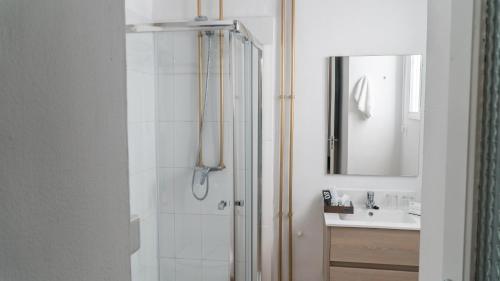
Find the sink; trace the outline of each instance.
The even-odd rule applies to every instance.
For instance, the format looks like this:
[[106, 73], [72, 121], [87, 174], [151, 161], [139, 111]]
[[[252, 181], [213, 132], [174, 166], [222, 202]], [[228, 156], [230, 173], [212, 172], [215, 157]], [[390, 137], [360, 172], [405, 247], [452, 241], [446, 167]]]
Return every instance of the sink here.
[[415, 216], [409, 214], [401, 210], [356, 210], [354, 214], [340, 214], [339, 216], [341, 220], [348, 221], [373, 222], [403, 223], [416, 223], [416, 219]]
[[355, 208], [354, 214], [344, 214], [324, 213], [326, 226], [368, 228], [394, 229], [407, 230], [420, 230], [420, 218], [421, 217], [409, 214], [405, 211], [396, 209], [382, 210], [369, 210], [365, 208]]

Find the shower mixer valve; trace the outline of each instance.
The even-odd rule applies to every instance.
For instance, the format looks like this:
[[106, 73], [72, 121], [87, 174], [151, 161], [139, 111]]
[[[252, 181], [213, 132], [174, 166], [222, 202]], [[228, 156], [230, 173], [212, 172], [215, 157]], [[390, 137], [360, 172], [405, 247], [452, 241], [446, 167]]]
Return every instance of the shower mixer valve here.
[[228, 205], [227, 201], [223, 200], [221, 200], [218, 204], [218, 210], [224, 210], [227, 206]]

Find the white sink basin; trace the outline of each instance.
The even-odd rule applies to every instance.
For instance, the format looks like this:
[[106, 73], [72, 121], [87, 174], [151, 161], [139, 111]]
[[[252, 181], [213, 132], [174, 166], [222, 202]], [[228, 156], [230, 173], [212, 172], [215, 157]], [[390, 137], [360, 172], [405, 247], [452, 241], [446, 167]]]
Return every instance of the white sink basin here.
[[354, 212], [356, 214], [340, 214], [339, 216], [341, 220], [350, 221], [373, 222], [377, 222], [377, 221], [381, 222], [400, 223], [415, 223], [416, 221], [415, 216], [408, 214], [401, 210], [362, 210]]
[[347, 227], [370, 228], [398, 229], [405, 230], [420, 230], [420, 217], [408, 214], [408, 213], [402, 210], [369, 210], [362, 208], [355, 208], [355, 214], [335, 214], [325, 213], [325, 222], [327, 226]]

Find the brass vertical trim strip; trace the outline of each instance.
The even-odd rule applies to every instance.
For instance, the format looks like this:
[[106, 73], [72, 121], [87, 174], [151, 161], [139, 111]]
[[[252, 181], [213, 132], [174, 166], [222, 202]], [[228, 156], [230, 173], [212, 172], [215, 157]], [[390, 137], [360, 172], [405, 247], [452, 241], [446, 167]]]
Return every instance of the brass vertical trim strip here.
[[290, 70], [291, 74], [290, 81], [290, 110], [289, 147], [288, 182], [288, 222], [289, 226], [288, 233], [288, 252], [288, 277], [289, 281], [293, 281], [293, 209], [293, 180], [294, 138], [294, 124], [295, 84], [296, 68], [295, 64], [296, 60], [295, 53], [295, 18], [296, 6], [295, 8], [296, 0], [291, 0], [291, 55]]
[[285, 135], [285, 101], [284, 97], [285, 89], [285, 33], [286, 32], [285, 25], [286, 21], [285, 14], [285, 0], [281, 0], [281, 28], [280, 51], [281, 62], [280, 63], [280, 119], [279, 148], [279, 189], [278, 212], [278, 281], [282, 281], [283, 262], [282, 258], [283, 254], [283, 203], [284, 179], [284, 157]]
[[[203, 166], [203, 146], [202, 129], [203, 107], [204, 102], [203, 93], [203, 33], [199, 31], [197, 35], [198, 71], [198, 120], [198, 143], [199, 147], [198, 152], [197, 166]], [[201, 15], [201, 0], [197, 0], [197, 16], [200, 17]]]
[[[219, 33], [219, 73], [219, 91], [220, 89], [219, 96], [219, 119], [220, 117], [219, 124], [219, 145], [220, 143], [219, 150], [219, 168], [225, 168], [224, 159], [224, 32], [222, 29]], [[219, 0], [219, 20], [224, 20], [224, 0]]]
[[198, 46], [198, 103], [199, 101], [198, 108], [198, 140], [199, 146], [197, 164], [199, 166], [203, 166], [203, 146], [202, 129], [203, 107], [204, 102], [203, 93], [203, 36], [202, 32], [198, 32], [197, 38], [198, 40], [197, 44]]

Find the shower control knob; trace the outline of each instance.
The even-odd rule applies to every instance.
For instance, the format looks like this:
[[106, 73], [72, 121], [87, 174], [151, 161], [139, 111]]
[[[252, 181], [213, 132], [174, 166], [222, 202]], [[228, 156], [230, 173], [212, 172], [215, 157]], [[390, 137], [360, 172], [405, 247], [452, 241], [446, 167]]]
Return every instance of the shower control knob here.
[[221, 200], [218, 204], [218, 210], [224, 210], [227, 206], [228, 205], [227, 201], [223, 200]]

